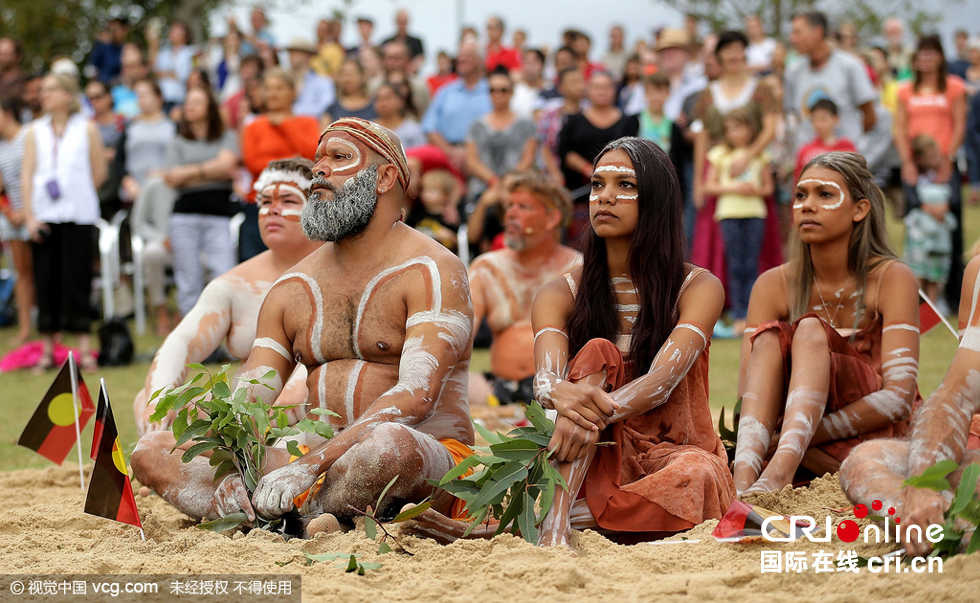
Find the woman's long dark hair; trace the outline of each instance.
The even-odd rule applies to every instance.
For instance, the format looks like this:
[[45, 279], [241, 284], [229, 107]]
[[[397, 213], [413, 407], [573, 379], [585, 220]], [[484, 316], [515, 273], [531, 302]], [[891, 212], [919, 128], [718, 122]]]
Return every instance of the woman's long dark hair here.
[[[630, 157], [636, 173], [638, 202], [638, 220], [628, 256], [628, 271], [637, 292], [640, 310], [632, 329], [632, 342], [629, 353], [634, 366], [632, 378], [646, 373], [660, 348], [675, 326], [673, 314], [679, 292], [685, 277], [685, 257], [686, 245], [683, 230], [683, 210], [680, 189], [673, 164], [665, 152], [653, 142], [633, 137], [625, 137], [607, 144], [595, 159], [594, 166], [608, 152], [621, 149]], [[609, 273], [605, 241], [590, 228], [583, 235], [584, 263], [574, 307], [568, 321], [570, 355], [575, 355], [590, 339], [599, 338], [614, 341], [619, 330], [619, 318], [615, 308], [616, 301]]]

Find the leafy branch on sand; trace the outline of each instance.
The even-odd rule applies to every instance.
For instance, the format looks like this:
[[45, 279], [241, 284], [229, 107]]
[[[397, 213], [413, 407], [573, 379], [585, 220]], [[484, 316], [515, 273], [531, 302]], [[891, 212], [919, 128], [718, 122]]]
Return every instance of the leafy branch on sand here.
[[[478, 433], [491, 445], [487, 447], [474, 447], [482, 453], [467, 457], [440, 480], [429, 480], [434, 485], [440, 487], [466, 502], [466, 510], [471, 521], [465, 535], [469, 534], [475, 527], [492, 518], [499, 520], [498, 535], [510, 526], [528, 542], [536, 544], [538, 537], [538, 529], [553, 502], [556, 486], [568, 490], [566, 481], [549, 461], [550, 453], [547, 448], [555, 428], [554, 424], [546, 415], [540, 404], [534, 402], [526, 407], [525, 413], [532, 426], [514, 429], [506, 435], [491, 432], [475, 422]], [[477, 470], [471, 475], [462, 477], [471, 469]], [[536, 504], [540, 509], [540, 514], [535, 512]]]
[[[375, 511], [369, 505], [366, 511], [362, 511], [351, 505], [347, 505], [353, 512], [365, 518], [364, 528], [366, 537], [370, 540], [375, 541], [379, 527], [383, 534], [382, 539], [379, 545], [378, 555], [393, 551], [387, 541], [390, 540], [399, 546], [401, 550], [411, 556], [412, 554], [404, 548], [394, 535], [389, 533], [385, 527], [384, 522], [376, 516]], [[432, 506], [431, 500], [424, 500], [419, 504], [396, 515], [389, 523], [401, 523], [419, 515]], [[380, 508], [381, 501], [400, 476], [398, 474], [390, 480], [377, 499], [374, 509]]]
[[[976, 489], [977, 482], [980, 477], [980, 465], [972, 462], [963, 469], [952, 503], [944, 514], [945, 520], [942, 540], [935, 544], [929, 556], [951, 556], [961, 552], [969, 554], [980, 549], [980, 503]], [[954, 460], [945, 460], [932, 465], [921, 474], [905, 480], [904, 485], [929, 489], [939, 492], [953, 490], [946, 477], [959, 467]], [[971, 530], [972, 535], [965, 547], [965, 551], [961, 551], [963, 540]]]
[[[270, 371], [258, 379], [244, 380], [234, 393], [230, 388], [229, 365], [225, 365], [214, 375], [201, 364], [188, 364], [188, 368], [199, 372], [187, 383], [175, 388], [157, 390], [149, 400], [158, 402], [149, 422], [158, 422], [171, 412], [177, 413], [170, 427], [176, 442], [172, 451], [189, 442], [194, 442], [183, 454], [182, 461], [186, 463], [200, 455], [210, 453], [209, 463], [214, 469], [214, 482], [228, 473], [237, 471], [249, 493], [253, 493], [262, 474], [269, 448], [275, 446], [281, 439], [304, 433], [314, 433], [325, 439], [333, 438], [333, 430], [327, 422], [305, 418], [289, 427], [287, 411], [299, 405], [270, 405], [252, 393], [256, 386], [274, 389], [267, 383], [276, 377], [276, 371]], [[200, 524], [205, 530], [224, 531], [248, 522], [243, 512]], [[264, 529], [282, 529], [279, 519], [270, 522], [256, 517], [256, 527]], [[298, 457], [303, 455], [295, 441], [287, 441], [287, 448], [292, 455]], [[335, 412], [323, 409], [313, 409], [310, 414], [338, 416]]]

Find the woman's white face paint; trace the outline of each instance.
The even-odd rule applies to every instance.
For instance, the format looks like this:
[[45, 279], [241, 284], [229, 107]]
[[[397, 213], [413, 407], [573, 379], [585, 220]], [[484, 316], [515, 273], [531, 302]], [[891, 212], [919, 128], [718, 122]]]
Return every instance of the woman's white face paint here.
[[609, 164], [596, 167], [593, 172], [594, 174], [601, 173], [614, 173], [623, 174], [630, 177], [636, 177], [635, 171], [633, 168], [621, 165], [614, 165]]
[[351, 151], [347, 154], [347, 158], [350, 162], [343, 165], [332, 170], [333, 173], [344, 173], [361, 166], [362, 160], [361, 154], [356, 145], [344, 139], [337, 137], [332, 137], [326, 141], [346, 147]]
[[[821, 205], [820, 207], [825, 210], [835, 210], [840, 208], [843, 203], [845, 194], [842, 188], [835, 182], [816, 179], [807, 179], [799, 182], [797, 186], [808, 184], [815, 184], [830, 188], [835, 188], [839, 193], [839, 199], [837, 203], [826, 205]], [[804, 203], [793, 203], [793, 210], [802, 209]]]

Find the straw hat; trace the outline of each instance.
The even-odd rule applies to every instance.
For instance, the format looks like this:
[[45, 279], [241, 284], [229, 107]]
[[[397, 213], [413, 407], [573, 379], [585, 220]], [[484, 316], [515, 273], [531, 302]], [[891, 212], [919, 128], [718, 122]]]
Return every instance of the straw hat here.
[[690, 39], [687, 33], [678, 29], [664, 29], [661, 33], [655, 48], [657, 52], [670, 48], [681, 48], [686, 50], [690, 50]]
[[298, 51], [308, 53], [312, 55], [318, 54], [318, 51], [315, 45], [308, 41], [301, 38], [293, 38], [285, 49], [288, 51]]

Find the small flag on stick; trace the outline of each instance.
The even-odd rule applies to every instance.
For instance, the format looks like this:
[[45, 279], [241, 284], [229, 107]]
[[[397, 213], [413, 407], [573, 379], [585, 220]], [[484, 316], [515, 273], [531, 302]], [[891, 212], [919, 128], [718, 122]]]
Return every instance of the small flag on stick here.
[[945, 325], [954, 336], [958, 338], [959, 336], [956, 330], [948, 322], [938, 309], [924, 292], [925, 291], [919, 290], [920, 299], [923, 300], [920, 306], [919, 312], [920, 316], [920, 333], [925, 334], [933, 328], [941, 323]]
[[127, 469], [126, 462], [118, 437], [118, 433], [107, 394], [104, 379], [101, 383], [92, 454], [94, 464], [85, 503], [84, 512], [138, 527], [144, 539], [141, 523]]
[[[95, 408], [85, 384], [74, 365], [74, 357], [71, 355], [59, 372], [54, 381], [18, 440], [18, 444], [31, 449], [59, 465], [63, 463], [77, 439], [77, 433], [84, 428], [90, 418], [95, 412]], [[77, 389], [77, 397], [72, 394]]]

